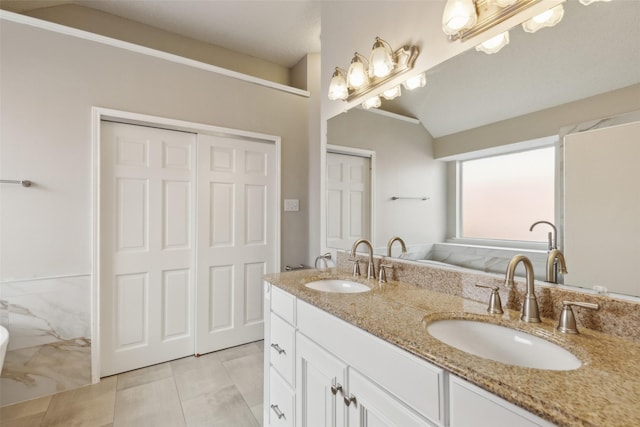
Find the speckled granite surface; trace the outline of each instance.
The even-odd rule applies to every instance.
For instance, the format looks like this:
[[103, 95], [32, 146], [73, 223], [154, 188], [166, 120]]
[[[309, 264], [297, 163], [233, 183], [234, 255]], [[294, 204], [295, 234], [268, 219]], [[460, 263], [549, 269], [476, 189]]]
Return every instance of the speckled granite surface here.
[[[342, 270], [334, 269], [326, 271], [305, 270], [269, 275], [265, 277], [268, 282], [356, 326], [385, 340], [560, 426], [640, 426], [640, 343], [632, 340], [616, 337], [582, 327], [579, 335], [562, 334], [555, 330], [556, 318], [544, 318], [541, 324], [530, 324], [519, 321], [519, 311], [506, 309], [504, 315], [488, 315], [485, 304], [469, 299], [462, 290], [466, 286], [455, 285], [447, 278], [451, 290], [436, 289], [444, 284], [432, 276], [431, 280], [436, 290], [427, 289], [430, 280], [421, 269], [423, 287], [403, 282], [391, 281], [380, 286], [375, 280], [356, 279], [372, 287], [372, 291], [358, 294], [336, 294], [315, 291], [304, 287], [305, 283], [322, 278], [353, 278]], [[451, 347], [430, 336], [425, 327], [431, 321], [444, 318], [460, 318], [480, 320], [512, 327], [537, 335], [562, 346], [577, 356], [584, 364], [574, 371], [551, 371], [511, 366], [474, 356]], [[432, 275], [451, 273], [440, 269], [432, 269]]]

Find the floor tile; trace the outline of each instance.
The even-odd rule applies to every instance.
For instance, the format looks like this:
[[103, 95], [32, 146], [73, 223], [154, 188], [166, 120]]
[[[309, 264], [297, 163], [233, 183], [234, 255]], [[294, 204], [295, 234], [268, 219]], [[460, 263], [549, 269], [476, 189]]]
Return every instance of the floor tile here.
[[147, 367], [117, 375], [117, 389], [118, 391], [156, 381], [158, 380], [172, 377], [172, 371], [170, 363], [163, 363], [161, 364]]
[[181, 400], [188, 400], [200, 395], [217, 391], [223, 388], [230, 386], [233, 382], [226, 369], [218, 359], [215, 353], [203, 356], [189, 358], [171, 362], [173, 373]]
[[113, 413], [116, 394], [116, 376], [102, 380], [97, 384], [64, 392], [54, 395], [41, 425], [45, 427], [54, 426], [69, 427], [76, 426], [103, 426], [113, 422]]
[[263, 416], [264, 418], [263, 409], [264, 407], [263, 403], [259, 403], [261, 404], [255, 405], [250, 408], [255, 417], [258, 422], [259, 426], [263, 426]]
[[38, 414], [22, 417], [17, 419], [9, 420], [5, 420], [0, 417], [0, 425], [3, 427], [31, 427], [40, 426], [44, 416], [44, 412]]
[[[224, 362], [249, 355], [257, 353], [262, 351], [262, 347], [255, 342], [250, 343], [222, 350], [215, 353], [220, 361]], [[263, 342], [262, 340], [257, 343]]]
[[4, 426], [9, 421], [16, 420], [21, 418], [33, 416], [39, 414], [42, 416], [47, 410], [53, 396], [46, 396], [39, 398], [19, 403], [0, 408], [0, 424]]
[[253, 406], [261, 403], [263, 399], [263, 357], [261, 353], [252, 353], [254, 354], [224, 362], [223, 365], [227, 370], [233, 382], [236, 386], [249, 406]]
[[113, 427], [128, 427], [132, 426], [141, 427], [145, 426], [154, 427], [179, 427], [185, 425], [183, 413], [175, 383], [172, 377], [125, 389], [117, 393], [113, 423]]
[[189, 400], [183, 401], [183, 405], [185, 417], [188, 427], [226, 427], [230, 426], [237, 427], [255, 427], [260, 426], [258, 422], [239, 391], [235, 386], [232, 385], [213, 392], [201, 395]]

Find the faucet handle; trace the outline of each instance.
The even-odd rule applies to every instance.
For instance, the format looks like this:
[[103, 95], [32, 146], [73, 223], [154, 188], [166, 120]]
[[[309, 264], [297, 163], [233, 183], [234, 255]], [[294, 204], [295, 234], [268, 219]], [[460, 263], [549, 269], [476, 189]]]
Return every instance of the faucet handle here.
[[475, 285], [477, 287], [491, 289], [492, 291], [490, 297], [488, 306], [487, 311], [492, 314], [504, 314], [502, 307], [500, 296], [498, 292], [499, 286], [484, 285], [479, 283]]
[[557, 329], [558, 330], [563, 333], [575, 334], [579, 333], [577, 329], [575, 317], [571, 306], [577, 306], [590, 309], [597, 310], [599, 309], [599, 305], [594, 303], [563, 301], [563, 305]]
[[387, 268], [392, 269], [394, 265], [380, 263], [379, 268], [379, 277], [378, 282], [381, 283], [386, 283], [387, 281], [386, 270]]
[[360, 276], [361, 274], [360, 272], [359, 261], [357, 258], [353, 258], [348, 260], [354, 263], [352, 275], [355, 277]]

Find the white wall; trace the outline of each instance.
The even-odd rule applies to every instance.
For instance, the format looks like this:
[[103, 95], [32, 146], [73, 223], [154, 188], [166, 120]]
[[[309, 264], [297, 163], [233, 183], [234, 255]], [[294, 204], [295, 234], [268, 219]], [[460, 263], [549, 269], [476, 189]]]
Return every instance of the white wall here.
[[[374, 248], [385, 248], [389, 239], [394, 236], [400, 236], [408, 245], [425, 244], [430, 245], [444, 240], [446, 216], [446, 188], [445, 163], [434, 160], [432, 139], [428, 132], [418, 123], [412, 123], [358, 109], [354, 109], [346, 113], [334, 117], [328, 121], [327, 139], [329, 144], [353, 147], [375, 151], [376, 155], [375, 189]], [[391, 196], [410, 197], [424, 196], [430, 198], [426, 201], [414, 200], [391, 200]]]
[[565, 220], [564, 239], [565, 253], [570, 254], [569, 274], [565, 277], [565, 284], [587, 287], [606, 286], [610, 291], [640, 297], [640, 280], [633, 266], [640, 258], [640, 173], [637, 162], [640, 157], [640, 121], [626, 124], [571, 134], [564, 137], [565, 155], [564, 161], [565, 171]]
[[290, 71], [285, 67], [253, 57], [235, 52], [221, 47], [186, 37], [94, 9], [73, 4], [65, 4], [57, 6], [40, 8], [27, 13], [29, 16], [84, 30], [182, 56], [246, 74], [288, 85], [290, 78]]
[[[31, 188], [3, 185], [0, 190], [2, 209], [0, 220], [1, 245], [0, 280], [7, 281], [18, 279], [89, 273], [91, 265], [91, 107], [96, 106], [282, 136], [282, 198], [295, 194], [305, 205], [307, 193], [307, 175], [299, 172], [308, 170], [308, 98], [256, 85], [191, 67], [18, 23], [3, 20], [1, 27], [1, 58], [0, 176], [4, 179], [31, 179], [35, 184]], [[308, 234], [307, 220], [301, 215], [286, 219], [292, 227], [283, 227], [282, 265], [307, 261], [307, 246], [304, 239], [290, 238], [291, 229]]]

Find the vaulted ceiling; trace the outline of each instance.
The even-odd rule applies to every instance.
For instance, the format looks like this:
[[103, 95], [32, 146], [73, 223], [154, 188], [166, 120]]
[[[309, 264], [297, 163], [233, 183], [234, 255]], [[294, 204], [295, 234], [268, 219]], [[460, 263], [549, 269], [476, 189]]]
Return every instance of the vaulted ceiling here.
[[[519, 27], [511, 31], [511, 43], [497, 54], [489, 55], [471, 50], [427, 71], [428, 82], [426, 87], [404, 95], [393, 101], [383, 101], [383, 109], [418, 119], [433, 136], [438, 137], [528, 113], [638, 83], [640, 76], [640, 0], [620, 0], [583, 6], [576, 0], [570, 0], [564, 4], [566, 11], [562, 22], [557, 27], [544, 29], [534, 34], [526, 34]], [[80, 0], [62, 1], [0, 0], [3, 9], [19, 12], [70, 3], [95, 9], [259, 58], [290, 68], [307, 54], [321, 52], [320, 32], [339, 31], [349, 24], [350, 30], [369, 34], [373, 30], [364, 26], [357, 17], [348, 16], [341, 22], [321, 22], [322, 7], [339, 8], [345, 2], [296, 0], [282, 1], [219, 0], [207, 1], [175, 0], [154, 1], [126, 0]], [[385, 19], [382, 13], [374, 35], [390, 35], [402, 24]], [[385, 7], [410, 9], [420, 2], [388, 1]], [[367, 11], [367, 1], [360, 1], [363, 13]], [[424, 47], [430, 40], [419, 40]], [[346, 66], [350, 58], [345, 58], [345, 64], [332, 64]], [[430, 0], [441, 3], [444, 8], [444, 0]]]

